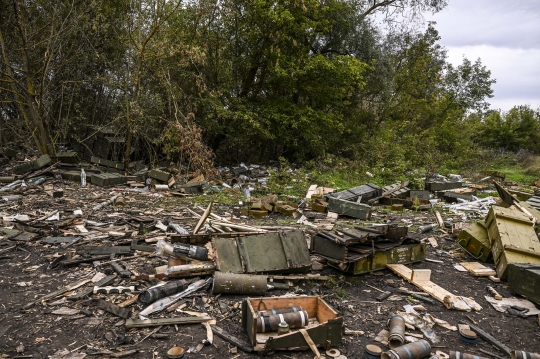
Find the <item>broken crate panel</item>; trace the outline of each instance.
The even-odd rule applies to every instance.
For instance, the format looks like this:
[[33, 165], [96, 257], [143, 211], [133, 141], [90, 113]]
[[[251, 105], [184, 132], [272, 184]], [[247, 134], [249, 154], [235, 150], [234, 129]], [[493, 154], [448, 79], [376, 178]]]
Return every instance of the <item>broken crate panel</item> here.
[[342, 338], [342, 334], [344, 330], [343, 323], [343, 318], [322, 299], [316, 296], [309, 296], [305, 297], [283, 297], [261, 298], [248, 298], [243, 301], [242, 306], [242, 325], [247, 332], [250, 342], [253, 346], [255, 351], [286, 350], [309, 350], [310, 348], [303, 335], [299, 330], [291, 329], [290, 332], [278, 336], [277, 332], [257, 333], [257, 312], [261, 310], [268, 310], [295, 307], [300, 307], [307, 312], [309, 320], [309, 324], [303, 328], [307, 333], [315, 345], [321, 347], [328, 349], [339, 344]]
[[477, 222], [462, 230], [459, 235], [457, 242], [466, 252], [477, 260], [484, 262], [486, 262], [492, 259], [491, 245], [486, 226], [484, 222]]
[[378, 197], [382, 195], [383, 191], [381, 187], [371, 183], [366, 184], [352, 188], [339, 192], [327, 194], [327, 198], [338, 198], [343, 200], [356, 202], [367, 203], [370, 199]]
[[496, 269], [498, 277], [505, 280], [507, 276], [507, 265], [517, 263], [530, 263], [540, 265], [540, 242], [533, 228], [533, 223], [525, 213], [513, 209], [496, 206], [492, 206], [489, 211], [486, 221], [488, 233], [492, 246], [491, 250], [496, 264]]
[[510, 264], [508, 267], [508, 283], [512, 292], [520, 295], [540, 305], [540, 265], [520, 264]]
[[364, 220], [370, 219], [371, 215], [371, 206], [365, 204], [337, 198], [333, 197], [328, 197], [328, 205], [327, 207], [329, 212], [333, 212], [337, 213], [341, 215]]
[[288, 232], [277, 232], [251, 235], [232, 238], [215, 237], [212, 239], [215, 255], [216, 268], [221, 271], [235, 273], [301, 273], [308, 272], [311, 267], [311, 263], [305, 235], [303, 231], [297, 230]]

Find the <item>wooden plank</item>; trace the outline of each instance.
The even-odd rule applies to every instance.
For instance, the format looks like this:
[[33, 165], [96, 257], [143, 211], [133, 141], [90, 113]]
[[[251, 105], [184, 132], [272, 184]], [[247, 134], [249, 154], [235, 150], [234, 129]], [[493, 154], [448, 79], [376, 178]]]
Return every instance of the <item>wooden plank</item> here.
[[474, 276], [485, 276], [487, 277], [496, 275], [496, 271], [485, 266], [478, 262], [463, 262], [459, 264], [464, 267], [466, 269]]
[[414, 281], [412, 280], [414, 271], [401, 264], [387, 264], [386, 266], [395, 273], [441, 302], [449, 309], [453, 309], [467, 311], [473, 310], [478, 311], [483, 308], [475, 302], [474, 299], [455, 295], [434, 283], [428, 280]]
[[61, 288], [38, 299], [28, 303], [23, 307], [23, 309], [27, 309], [37, 303], [43, 302], [54, 298], [68, 292], [78, 288], [87, 283], [91, 281], [91, 279], [86, 279], [75, 283]]
[[438, 243], [436, 239], [434, 237], [431, 237], [427, 238], [427, 239], [432, 247], [435, 248], [439, 247], [438, 246]]
[[213, 202], [212, 200], [207, 207], [205, 211], [201, 217], [196, 225], [196, 226], [193, 231], [193, 234], [196, 234], [200, 229], [210, 214], [212, 208]]
[[210, 316], [204, 316], [202, 317], [183, 317], [167, 318], [149, 319], [145, 320], [131, 319], [127, 319], [125, 325], [128, 329], [134, 328], [153, 327], [167, 325], [192, 324], [200, 323], [208, 321], [212, 319]]
[[411, 279], [412, 282], [429, 281], [430, 281], [431, 271], [432, 270], [426, 269], [414, 269], [416, 270], [412, 270]]
[[315, 192], [317, 188], [317, 185], [315, 184], [310, 186], [305, 197], [305, 199], [311, 199], [311, 196], [316, 193]]
[[438, 211], [433, 212], [435, 213], [436, 220], [440, 228], [440, 229], [444, 230], [445, 226], [444, 227], [444, 222], [441, 215]]

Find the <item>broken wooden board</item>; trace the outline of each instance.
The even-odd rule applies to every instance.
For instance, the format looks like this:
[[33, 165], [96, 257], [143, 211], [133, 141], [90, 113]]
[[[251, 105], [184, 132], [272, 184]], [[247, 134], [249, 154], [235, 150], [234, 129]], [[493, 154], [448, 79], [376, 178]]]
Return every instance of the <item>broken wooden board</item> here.
[[423, 280], [413, 281], [413, 270], [412, 270], [401, 264], [387, 264], [388, 268], [398, 275], [441, 302], [449, 309], [453, 309], [465, 311], [469, 311], [473, 310], [478, 311], [483, 308], [471, 298], [467, 298], [462, 296], [458, 296], [453, 294], [429, 280], [426, 275], [426, 271], [422, 273], [422, 276], [418, 277]]
[[487, 277], [496, 275], [496, 271], [490, 268], [486, 267], [480, 263], [478, 262], [461, 262], [460, 265], [462, 266], [474, 276], [478, 276], [479, 277], [484, 276], [488, 276]]
[[143, 320], [133, 319], [127, 319], [125, 325], [128, 329], [134, 328], [153, 327], [167, 325], [192, 324], [206, 322], [212, 319], [210, 316], [205, 315], [205, 316], [184, 317], [170, 318], [147, 319]]
[[211, 328], [214, 334], [215, 334], [224, 340], [230, 343], [246, 352], [250, 353], [254, 351], [253, 347], [248, 343], [232, 335], [227, 331], [215, 325], [211, 325]]
[[[77, 301], [78, 300], [83, 299], [93, 293], [93, 287], [89, 287], [91, 288], [86, 288], [84, 289], [80, 292], [74, 295], [67, 296], [67, 300], [73, 301]], [[105, 286], [111, 284], [117, 277], [115, 274], [104, 277], [96, 283], [94, 284], [97, 286]]]
[[101, 309], [125, 319], [129, 318], [131, 313], [130, 309], [120, 307], [113, 303], [100, 299], [92, 299], [81, 303], [87, 306], [95, 306]]

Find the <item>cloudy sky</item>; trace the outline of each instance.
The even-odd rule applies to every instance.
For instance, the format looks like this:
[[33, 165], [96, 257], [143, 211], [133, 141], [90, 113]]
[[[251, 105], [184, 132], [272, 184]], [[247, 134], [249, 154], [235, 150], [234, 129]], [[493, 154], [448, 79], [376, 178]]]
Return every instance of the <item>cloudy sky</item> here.
[[527, 104], [536, 109], [540, 107], [540, 0], [448, 0], [449, 4], [444, 10], [434, 15], [425, 15], [426, 21], [437, 21], [436, 27], [441, 37], [441, 44], [447, 48], [450, 62], [457, 65], [462, 61], [463, 55], [473, 62], [480, 57], [482, 62], [490, 71], [497, 82], [494, 86], [494, 97], [489, 101], [494, 109], [508, 110], [515, 105]]

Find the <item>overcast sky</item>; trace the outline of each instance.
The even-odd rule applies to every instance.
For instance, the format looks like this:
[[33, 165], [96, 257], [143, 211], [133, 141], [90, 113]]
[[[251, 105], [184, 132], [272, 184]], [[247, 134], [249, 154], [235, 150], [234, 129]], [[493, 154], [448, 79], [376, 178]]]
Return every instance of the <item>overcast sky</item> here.
[[540, 107], [540, 0], [448, 0], [449, 4], [444, 10], [434, 15], [425, 15], [426, 21], [437, 21], [436, 27], [441, 37], [440, 43], [448, 50], [448, 61], [456, 65], [462, 62], [463, 55], [473, 62], [479, 57], [482, 62], [490, 71], [497, 82], [493, 87], [495, 96], [489, 101], [493, 109], [509, 110], [515, 105], [529, 104], [534, 110]]

